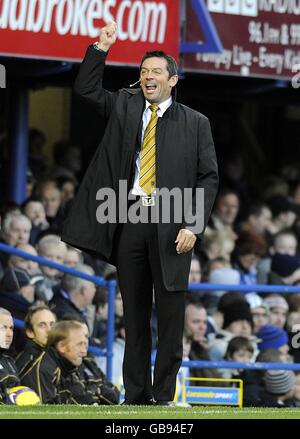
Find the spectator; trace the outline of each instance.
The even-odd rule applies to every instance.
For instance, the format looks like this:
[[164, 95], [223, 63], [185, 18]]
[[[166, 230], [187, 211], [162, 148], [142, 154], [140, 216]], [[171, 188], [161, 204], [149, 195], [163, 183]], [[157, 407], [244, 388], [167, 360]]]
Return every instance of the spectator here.
[[271, 272], [269, 278], [269, 283], [276, 284], [283, 284], [292, 285], [300, 281], [300, 257], [287, 255], [288, 254], [280, 254], [276, 253], [272, 258], [271, 268]]
[[264, 299], [264, 303], [265, 305], [270, 311], [269, 323], [278, 327], [279, 328], [284, 328], [286, 324], [289, 307], [287, 302], [284, 298], [277, 294], [271, 294], [266, 298]]
[[266, 233], [272, 231], [272, 212], [266, 204], [261, 203], [255, 204], [250, 205], [246, 221], [241, 224], [241, 230], [245, 232], [251, 232], [260, 236], [265, 237]]
[[285, 229], [292, 227], [296, 220], [298, 211], [294, 204], [289, 201], [285, 196], [278, 195], [273, 197], [268, 200], [268, 204], [270, 205], [273, 215], [273, 233], [277, 233]]
[[[28, 244], [30, 235], [31, 227], [31, 222], [26, 216], [19, 213], [12, 213], [7, 214], [3, 219], [1, 235], [1, 241], [5, 244], [15, 247], [22, 244]], [[3, 270], [4, 269], [8, 268], [8, 264], [9, 254], [1, 252], [0, 255], [0, 259]]]
[[214, 212], [211, 218], [210, 227], [216, 230], [220, 230], [224, 229], [228, 231], [230, 235], [233, 239], [236, 239], [236, 234], [234, 230], [234, 226], [239, 210], [240, 206], [240, 202], [238, 194], [233, 190], [227, 188], [223, 188], [219, 193], [216, 200]]
[[61, 192], [59, 189], [55, 180], [47, 180], [41, 183], [37, 189], [38, 196], [39, 196], [44, 207], [46, 215], [46, 219], [51, 229], [56, 231], [59, 233], [62, 227], [63, 216], [61, 208], [62, 199]]
[[201, 270], [201, 266], [200, 261], [198, 257], [194, 255], [192, 258], [191, 263], [190, 271], [189, 276], [189, 284], [192, 283], [200, 283], [201, 281], [201, 274], [202, 276]]
[[23, 205], [23, 210], [24, 214], [28, 217], [32, 224], [32, 228], [30, 238], [31, 243], [35, 244], [38, 236], [40, 232], [49, 228], [49, 224], [46, 218], [46, 214], [44, 206], [41, 201], [33, 199], [28, 199]]
[[[39, 256], [59, 264], [63, 264], [67, 248], [65, 243], [63, 243], [57, 235], [51, 235], [49, 234], [40, 239], [37, 245], [38, 252]], [[54, 268], [43, 265], [41, 267], [42, 272], [45, 277], [45, 289], [44, 293], [47, 301], [51, 300], [53, 296], [53, 288], [59, 285], [63, 274], [62, 272]]]
[[195, 302], [193, 303], [188, 303], [186, 307], [185, 316], [185, 329], [186, 335], [190, 337], [196, 343], [200, 343], [203, 347], [207, 348], [207, 340], [206, 336], [207, 326], [207, 313], [205, 307], [200, 303]]
[[223, 258], [229, 261], [230, 260], [230, 256], [234, 248], [236, 236], [232, 234], [232, 232], [225, 228], [224, 229], [216, 230], [208, 229], [205, 234], [200, 254], [205, 261], [210, 261], [217, 258]]
[[[294, 394], [295, 376], [294, 372], [290, 370], [268, 370], [265, 375], [264, 378], [265, 391], [264, 398], [265, 399], [269, 400], [269, 394], [275, 397], [275, 407], [295, 407], [295, 401], [293, 397]], [[273, 407], [273, 404], [265, 404], [266, 407]]]
[[297, 238], [294, 232], [290, 229], [286, 229], [279, 232], [273, 236], [273, 243], [270, 247], [269, 251], [270, 255], [261, 259], [258, 264], [258, 273], [257, 277], [258, 279], [258, 283], [268, 283], [269, 277], [270, 277], [272, 258], [271, 256], [277, 254], [284, 254], [292, 256], [295, 256], [296, 254], [298, 242]]
[[63, 264], [73, 268], [78, 265], [81, 264], [83, 264], [84, 261], [83, 260], [82, 252], [79, 250], [75, 248], [68, 245], [67, 244], [67, 249], [65, 255], [64, 261]]
[[[10, 269], [11, 268], [20, 268], [25, 269], [31, 276], [36, 275], [41, 273], [38, 263], [34, 261], [27, 259], [25, 259], [19, 256], [11, 254], [9, 258], [8, 264]], [[17, 246], [16, 247], [16, 248], [34, 256], [37, 256], [37, 252], [36, 250], [32, 245], [28, 244], [22, 244]]]
[[234, 251], [232, 257], [233, 263], [233, 267], [239, 271], [241, 284], [257, 284], [257, 271], [256, 267], [259, 260], [266, 252], [267, 246], [265, 242], [261, 236], [249, 232], [245, 232], [237, 239]]
[[[228, 344], [227, 350], [225, 355], [225, 359], [229, 361], [245, 363], [254, 362], [255, 356], [255, 352], [256, 344], [250, 341], [247, 337], [238, 336], [232, 338]], [[244, 369], [221, 369], [222, 376], [225, 378], [240, 378], [242, 373], [244, 372]]]
[[269, 309], [267, 305], [262, 298], [255, 293], [250, 293], [246, 295], [246, 299], [250, 306], [253, 322], [253, 326], [254, 324], [253, 331], [255, 335], [258, 331], [259, 331], [261, 327], [269, 323], [270, 313], [269, 314]]
[[[87, 315], [87, 307], [92, 304], [92, 303], [96, 290], [94, 283], [84, 279], [78, 278], [67, 273], [62, 277], [61, 287], [56, 292], [51, 302], [52, 308], [58, 319], [62, 319], [65, 314], [73, 314], [83, 318], [86, 324], [88, 324]], [[76, 266], [76, 269], [90, 275], [94, 275], [93, 269], [86, 265], [83, 264]], [[91, 334], [93, 334], [93, 327], [90, 327]]]
[[289, 355], [288, 336], [284, 330], [277, 327], [273, 325], [268, 324], [261, 327], [261, 328], [257, 334], [257, 338], [260, 340], [257, 345], [260, 352], [262, 352], [267, 349], [272, 348], [278, 350], [282, 362], [287, 363], [292, 361]]
[[211, 361], [218, 361], [224, 359], [227, 350], [228, 344], [233, 337], [238, 336], [242, 336], [253, 340], [252, 333], [252, 329], [253, 323], [249, 305], [245, 300], [236, 300], [224, 309], [224, 318], [223, 329], [216, 333], [215, 338], [209, 342], [208, 350]]
[[76, 190], [76, 182], [73, 178], [69, 177], [62, 176], [57, 178], [56, 179], [59, 188], [61, 192], [61, 206], [64, 208], [68, 202], [70, 202], [74, 198]]

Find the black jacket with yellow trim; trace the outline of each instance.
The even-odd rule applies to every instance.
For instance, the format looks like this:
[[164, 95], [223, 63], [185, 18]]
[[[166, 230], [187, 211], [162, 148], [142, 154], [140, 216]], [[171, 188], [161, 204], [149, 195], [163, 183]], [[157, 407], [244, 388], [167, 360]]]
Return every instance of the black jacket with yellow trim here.
[[20, 385], [20, 381], [15, 363], [13, 359], [7, 354], [7, 350], [1, 348], [0, 351], [0, 405], [9, 403], [7, 396], [7, 389]]
[[[102, 372], [92, 360], [85, 359], [80, 369], [76, 367], [65, 358], [60, 355], [57, 350], [53, 347], [46, 351], [40, 350], [40, 355], [38, 356], [39, 346], [32, 342], [28, 344], [28, 354], [23, 356], [24, 362], [18, 360], [19, 367], [23, 367], [20, 371], [22, 384], [34, 389], [39, 396], [43, 404], [71, 404], [84, 405], [115, 404], [119, 402], [119, 391], [112, 384], [107, 382]], [[31, 358], [36, 354], [35, 359]], [[90, 375], [86, 371], [90, 370]]]

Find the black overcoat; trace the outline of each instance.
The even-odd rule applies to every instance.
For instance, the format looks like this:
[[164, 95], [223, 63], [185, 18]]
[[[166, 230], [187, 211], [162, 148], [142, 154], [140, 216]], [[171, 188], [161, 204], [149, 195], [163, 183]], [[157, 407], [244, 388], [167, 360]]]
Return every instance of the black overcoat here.
[[[113, 188], [118, 196], [119, 180], [126, 180], [130, 186], [134, 170], [140, 123], [145, 106], [145, 100], [141, 89], [121, 89], [116, 92], [107, 91], [101, 86], [105, 65], [106, 53], [89, 46], [75, 83], [75, 92], [94, 106], [101, 117], [107, 121], [106, 129], [101, 142], [89, 166], [64, 225], [62, 236], [62, 240], [80, 249], [95, 251], [104, 259], [114, 265], [113, 250], [114, 239], [118, 225], [114, 223], [98, 224], [96, 213], [100, 203], [96, 198], [97, 191], [102, 188]], [[175, 101], [159, 120], [156, 132], [156, 179], [158, 188], [204, 188], [204, 224], [206, 225], [217, 193], [218, 181], [217, 161], [209, 121], [204, 115], [181, 104]], [[177, 255], [175, 241], [178, 231], [186, 224], [171, 223], [158, 224], [159, 254], [165, 287], [170, 291], [187, 290], [191, 258], [191, 252]], [[198, 239], [203, 233], [198, 233]]]

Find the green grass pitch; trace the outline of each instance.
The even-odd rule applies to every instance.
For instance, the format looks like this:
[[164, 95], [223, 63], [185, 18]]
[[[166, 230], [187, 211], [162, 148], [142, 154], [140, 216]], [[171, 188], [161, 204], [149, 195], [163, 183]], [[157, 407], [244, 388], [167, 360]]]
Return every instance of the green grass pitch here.
[[67, 406], [63, 406], [0, 406], [0, 419], [114, 419], [184, 419], [266, 419], [300, 419], [300, 408], [251, 408], [213, 407], [195, 406], [197, 407], [157, 407], [135, 406]]

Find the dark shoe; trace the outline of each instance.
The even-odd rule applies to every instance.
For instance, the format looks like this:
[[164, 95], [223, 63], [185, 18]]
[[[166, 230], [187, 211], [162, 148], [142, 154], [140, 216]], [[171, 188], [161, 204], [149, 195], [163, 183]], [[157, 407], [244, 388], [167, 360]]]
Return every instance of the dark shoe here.
[[175, 403], [171, 401], [155, 401], [155, 405], [162, 406], [166, 406], [175, 407]]

